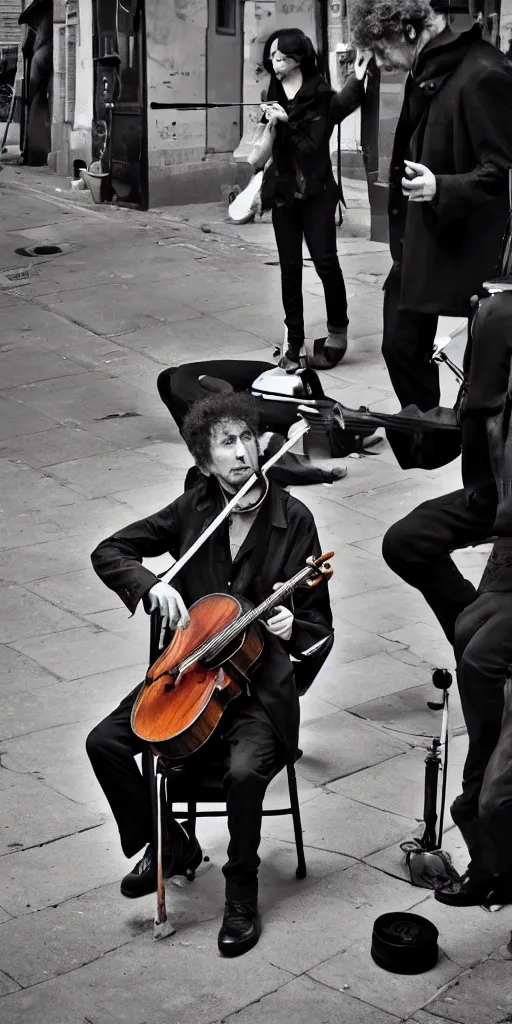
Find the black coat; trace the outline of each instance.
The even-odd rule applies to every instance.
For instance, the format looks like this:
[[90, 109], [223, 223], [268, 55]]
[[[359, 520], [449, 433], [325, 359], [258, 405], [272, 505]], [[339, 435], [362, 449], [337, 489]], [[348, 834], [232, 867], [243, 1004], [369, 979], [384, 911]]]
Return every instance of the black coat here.
[[[233, 563], [230, 556], [228, 523], [222, 524], [171, 583], [179, 591], [188, 607], [206, 595], [217, 592], [242, 594], [256, 604], [269, 595], [275, 583], [287, 581], [301, 569], [310, 555], [318, 556], [320, 549], [315, 523], [309, 509], [272, 482], [268, 498], [262, 506], [247, 537]], [[127, 526], [99, 544], [91, 556], [94, 569], [105, 584], [116, 593], [132, 613], [159, 579], [142, 563], [142, 559], [156, 557], [166, 553], [177, 559], [186, 551], [224, 506], [217, 482], [213, 480], [188, 490], [170, 505], [153, 515]], [[298, 657], [320, 640], [332, 636], [332, 619], [327, 585], [322, 583], [315, 587], [299, 587], [293, 595], [294, 627], [289, 645], [266, 633], [264, 653], [253, 673], [254, 687], [272, 722], [276, 732], [291, 754], [296, 752], [300, 716], [297, 689], [289, 654]]]
[[320, 76], [305, 81], [294, 98], [289, 101], [281, 83], [273, 76], [266, 100], [279, 102], [288, 113], [288, 121], [276, 123], [271, 164], [265, 173], [262, 191], [262, 204], [268, 207], [272, 202], [291, 203], [297, 190], [306, 198], [312, 197], [330, 188], [342, 198], [341, 182], [336, 184], [333, 173], [330, 149], [330, 139], [334, 128], [361, 105], [365, 95], [363, 83], [358, 81], [355, 75], [351, 75], [340, 92], [336, 93]]
[[[477, 26], [458, 36], [447, 29], [420, 53], [417, 65], [407, 80], [403, 107], [396, 131], [390, 174], [389, 206], [390, 244], [395, 274], [401, 272], [401, 308], [420, 312], [450, 315], [470, 315], [469, 299], [474, 294], [482, 294], [482, 281], [494, 276], [508, 210], [507, 170], [512, 166], [512, 65], [499, 50], [481, 39], [480, 30]], [[400, 190], [405, 158], [424, 164], [437, 176], [437, 195], [432, 203], [408, 203]]]

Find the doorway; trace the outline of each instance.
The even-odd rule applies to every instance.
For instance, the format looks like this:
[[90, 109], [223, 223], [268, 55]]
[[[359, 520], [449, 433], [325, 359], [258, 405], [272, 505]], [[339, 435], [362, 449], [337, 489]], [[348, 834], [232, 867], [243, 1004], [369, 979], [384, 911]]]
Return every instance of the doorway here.
[[95, 115], [93, 156], [101, 161], [102, 169], [109, 172], [112, 192], [120, 203], [148, 209], [146, 100], [145, 75], [145, 25], [143, 0], [95, 0], [96, 7], [94, 49], [95, 53]]
[[208, 23], [206, 49], [206, 97], [207, 103], [225, 103], [234, 105], [215, 109], [207, 109], [206, 124], [206, 153], [232, 154], [239, 144], [242, 132], [242, 107], [243, 49], [243, 0], [208, 0]]

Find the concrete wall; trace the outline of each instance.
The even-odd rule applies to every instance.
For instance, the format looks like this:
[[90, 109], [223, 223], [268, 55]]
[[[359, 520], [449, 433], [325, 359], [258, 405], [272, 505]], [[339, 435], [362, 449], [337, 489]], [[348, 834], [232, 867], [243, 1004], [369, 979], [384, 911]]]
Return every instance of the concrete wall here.
[[173, 102], [204, 103], [206, 98], [206, 40], [208, 21], [208, 0], [146, 0], [148, 135], [149, 175], [149, 206], [194, 202], [213, 201], [221, 198], [223, 189], [236, 178], [236, 168], [229, 158], [206, 153], [206, 111], [150, 110], [151, 102]]
[[93, 16], [91, 0], [79, 0], [77, 34], [74, 118], [69, 137], [70, 165], [70, 173], [73, 168], [73, 161], [78, 159], [82, 160], [88, 165], [91, 160], [91, 128], [93, 116]]
[[22, 12], [22, 7], [21, 0], [0, 0], [0, 45], [6, 43], [21, 43], [22, 35], [22, 28], [18, 24], [18, 20]]

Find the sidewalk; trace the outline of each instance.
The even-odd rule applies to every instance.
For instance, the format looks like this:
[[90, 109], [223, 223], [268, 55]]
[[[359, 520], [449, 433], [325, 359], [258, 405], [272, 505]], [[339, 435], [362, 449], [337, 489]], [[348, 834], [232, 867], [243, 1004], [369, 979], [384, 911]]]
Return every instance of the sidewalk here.
[[[297, 765], [308, 868], [307, 880], [296, 882], [293, 840], [289, 818], [264, 819], [260, 894], [265, 928], [256, 950], [232, 962], [217, 956], [216, 937], [222, 913], [226, 827], [223, 818], [200, 822], [199, 837], [207, 857], [194, 884], [168, 885], [169, 909], [177, 934], [161, 943], [152, 942], [153, 898], [123, 901], [118, 884], [127, 867], [110, 816], [86, 757], [83, 743], [89, 730], [143, 677], [147, 666], [148, 622], [142, 610], [133, 619], [90, 569], [89, 551], [111, 531], [168, 503], [180, 492], [190, 458], [155, 389], [156, 375], [165, 366], [208, 356], [269, 358], [283, 335], [279, 272], [268, 223], [233, 230], [216, 210], [135, 212], [91, 207], [88, 197], [58, 193], [55, 176], [6, 166], [0, 176], [3, 235], [0, 251], [0, 662], [0, 792], [3, 808], [0, 857], [0, 1020], [15, 1024], [132, 1024], [352, 1024], [496, 1024], [512, 1019], [509, 912], [452, 911], [406, 881], [398, 843], [412, 835], [421, 812], [425, 750], [440, 718], [426, 707], [432, 666], [454, 667], [451, 652], [425, 602], [390, 573], [379, 554], [385, 528], [422, 500], [459, 486], [458, 465], [432, 473], [400, 472], [384, 442], [370, 457], [348, 459], [348, 477], [334, 485], [295, 489], [315, 515], [324, 548], [336, 550], [331, 588], [336, 628], [336, 649], [302, 705], [301, 760]], [[351, 308], [350, 349], [342, 364], [322, 379], [327, 390], [348, 405], [369, 404], [390, 411], [396, 406], [380, 356], [381, 287], [390, 261], [386, 248], [342, 231], [339, 246]], [[413, 908], [438, 925], [442, 952], [435, 970], [409, 979], [376, 968], [369, 954], [373, 918], [384, 911]], [[307, 329], [313, 338], [323, 332], [323, 301], [313, 269], [304, 268]], [[458, 791], [466, 741], [455, 691], [449, 795]], [[467, 575], [478, 580], [487, 555], [482, 549], [457, 555]], [[445, 845], [461, 870], [466, 860], [455, 828], [448, 829]], [[58, 245], [62, 253], [30, 259], [16, 251], [31, 245]], [[270, 789], [268, 806], [281, 806], [287, 789], [280, 777]], [[445, 401], [452, 399], [456, 387], [445, 377]], [[156, 572], [168, 566], [166, 558], [153, 561]]]

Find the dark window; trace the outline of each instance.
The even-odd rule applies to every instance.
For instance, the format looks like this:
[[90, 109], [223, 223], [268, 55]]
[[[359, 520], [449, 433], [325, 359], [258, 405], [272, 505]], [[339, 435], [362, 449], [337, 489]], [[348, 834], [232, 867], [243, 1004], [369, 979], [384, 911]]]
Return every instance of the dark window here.
[[216, 31], [220, 34], [224, 34], [235, 35], [237, 27], [236, 24], [236, 8], [238, 0], [216, 0]]

